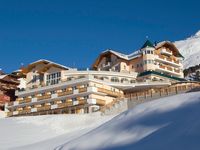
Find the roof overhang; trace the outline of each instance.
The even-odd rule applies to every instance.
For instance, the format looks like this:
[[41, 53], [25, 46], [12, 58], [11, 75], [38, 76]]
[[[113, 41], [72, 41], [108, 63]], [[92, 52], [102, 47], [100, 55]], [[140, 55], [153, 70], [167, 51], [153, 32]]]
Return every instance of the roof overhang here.
[[177, 48], [172, 42], [168, 41], [165, 41], [158, 43], [156, 47], [156, 49], [163, 47], [166, 47], [172, 50], [173, 50], [173, 54], [177, 57], [181, 57], [184, 58], [181, 54]]
[[72, 68], [68, 67], [67, 67], [63, 65], [57, 63], [47, 60], [42, 59], [40, 60], [39, 60], [29, 64], [27, 67], [22, 67], [21, 70], [22, 74], [26, 74], [27, 73], [35, 67], [36, 65], [41, 64], [45, 64], [45, 66], [39, 71], [46, 71], [44, 70], [48, 69], [53, 66], [59, 68], [63, 68], [61, 69], [68, 70]]

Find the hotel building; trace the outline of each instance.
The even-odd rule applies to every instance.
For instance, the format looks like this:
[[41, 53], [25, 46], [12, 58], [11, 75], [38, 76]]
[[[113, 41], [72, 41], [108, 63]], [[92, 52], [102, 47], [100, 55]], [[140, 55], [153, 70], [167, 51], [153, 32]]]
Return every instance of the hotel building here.
[[153, 45], [150, 41], [146, 41], [141, 49], [129, 55], [127, 55], [111, 50], [107, 50], [101, 53], [94, 63], [92, 71], [88, 69], [81, 71], [46, 60], [40, 60], [32, 63], [27, 66], [22, 68], [19, 74], [25, 77], [26, 87], [20, 90], [15, 93], [18, 98], [13, 102], [6, 105], [7, 116], [34, 115], [65, 113], [89, 113], [99, 111], [99, 109], [124, 97], [124, 93], [128, 90], [139, 90], [147, 88], [156, 88], [168, 85], [174, 82], [183, 81], [183, 66], [181, 62], [183, 58], [173, 43], [167, 41], [156, 44], [158, 45]]
[[184, 76], [183, 75], [183, 67], [182, 63], [183, 57], [173, 43], [166, 41], [153, 45], [148, 39], [141, 48], [140, 50], [134, 52], [134, 53], [127, 55], [111, 50], [107, 50], [100, 54], [93, 65], [93, 68], [97, 70], [101, 70], [108, 71], [110, 70], [118, 72], [129, 73], [134, 72], [138, 73], [137, 78], [138, 81], [151, 80], [157, 81], [162, 80], [170, 80], [170, 82], [173, 82], [182, 81]]

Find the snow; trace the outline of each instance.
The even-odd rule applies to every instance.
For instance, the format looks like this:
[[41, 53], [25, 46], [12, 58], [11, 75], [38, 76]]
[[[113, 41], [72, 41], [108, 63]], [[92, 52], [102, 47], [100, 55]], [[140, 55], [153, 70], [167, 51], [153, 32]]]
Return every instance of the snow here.
[[97, 149], [106, 150], [117, 150], [126, 149], [143, 150], [147, 149], [160, 150], [175, 150], [179, 149], [184, 150], [197, 150], [200, 146], [199, 140], [200, 138], [200, 122], [199, 118], [200, 110], [200, 92], [191, 92], [163, 98], [139, 105], [134, 108], [123, 113], [113, 118], [113, 116], [101, 116], [97, 113], [93, 114], [77, 115], [60, 115], [44, 116], [30, 117], [8, 118], [0, 119], [0, 131], [2, 136], [0, 138], [0, 149], [31, 150], [47, 150], [51, 149], [60, 150], [99, 150]]
[[189, 149], [198, 149], [200, 146], [199, 140], [200, 136], [200, 123], [199, 119], [200, 109], [200, 92], [195, 93], [190, 93], [169, 97], [164, 98], [140, 105], [129, 111], [125, 112], [106, 123], [90, 132], [74, 140], [65, 143], [64, 145], [60, 146], [60, 150], [65, 150], [76, 149], [87, 150], [98, 149], [111, 150], [132, 149], [136, 150], [153, 149], [153, 150], [160, 149], [164, 150], [175, 149], [173, 150], [182, 149], [180, 150]]
[[185, 69], [190, 67], [192, 66], [199, 65], [200, 63], [199, 58], [200, 60], [200, 31], [198, 31], [195, 35], [188, 38], [184, 40], [174, 42], [174, 43], [179, 50], [181, 54], [185, 57], [185, 59], [183, 63]]
[[0, 75], [0, 79], [2, 79], [6, 77], [8, 75]]
[[112, 50], [109, 49], [104, 51], [103, 50], [102, 54], [109, 52], [123, 59], [127, 60], [131, 60], [135, 58], [140, 56], [141, 54], [140, 50], [137, 50], [130, 54], [129, 55], [123, 54], [119, 52]]
[[40, 116], [20, 117], [6, 118], [0, 119], [0, 132], [2, 136], [0, 136], [0, 149], [16, 149], [23, 150], [31, 149], [35, 150], [35, 149], [39, 150], [50, 149], [57, 146], [57, 144], [61, 144], [68, 140], [72, 140], [72, 139], [81, 135], [91, 130], [96, 127], [112, 118], [114, 116], [101, 116], [98, 112], [93, 114], [71, 115], [50, 115]]

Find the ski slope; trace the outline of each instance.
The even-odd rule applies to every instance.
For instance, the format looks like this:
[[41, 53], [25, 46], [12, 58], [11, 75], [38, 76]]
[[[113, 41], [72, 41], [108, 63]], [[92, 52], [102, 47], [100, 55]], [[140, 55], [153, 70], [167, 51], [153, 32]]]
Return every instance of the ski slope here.
[[67, 142], [59, 148], [62, 150], [68, 150], [72, 149], [83, 150], [96, 150], [100, 149], [109, 150], [120, 150], [124, 149], [137, 150], [146, 150], [144, 149], [153, 150], [189, 150], [198, 150], [200, 147], [200, 141], [199, 143], [200, 135], [200, 122], [199, 118], [200, 110], [200, 92], [195, 93], [190, 93], [173, 96], [164, 98], [140, 105], [131, 110], [128, 111], [121, 114], [110, 121], [104, 124], [100, 127], [91, 131], [85, 135], [78, 138], [74, 140]]
[[157, 100], [142, 104], [137, 106], [133, 109], [125, 112], [113, 118], [113, 116], [100, 116], [99, 114], [79, 115], [59, 115], [49, 116], [27, 117], [14, 118], [0, 119], [0, 131], [2, 136], [0, 136], [0, 149], [27, 150], [122, 150], [120, 149], [135, 150], [180, 150], [199, 150], [200, 144], [199, 140], [200, 138], [200, 122], [199, 118], [200, 110], [200, 92], [191, 92], [159, 99]]
[[58, 145], [81, 135], [95, 128], [101, 124], [111, 119], [114, 116], [101, 116], [98, 112], [93, 114], [71, 115], [53, 115], [37, 116], [23, 117], [1, 118], [0, 121], [0, 134], [1, 132], [0, 141], [0, 150], [4, 150], [11, 149], [15, 150], [20, 149], [18, 150], [25, 149], [39, 150], [52, 149]]

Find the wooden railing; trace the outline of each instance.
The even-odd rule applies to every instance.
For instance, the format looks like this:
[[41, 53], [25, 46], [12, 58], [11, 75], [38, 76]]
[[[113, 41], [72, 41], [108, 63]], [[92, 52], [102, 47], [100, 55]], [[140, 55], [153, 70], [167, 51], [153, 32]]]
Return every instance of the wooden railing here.
[[96, 104], [102, 106], [104, 106], [106, 104], [105, 100], [97, 99], [96, 100]]
[[169, 95], [173, 95], [185, 92], [193, 89], [198, 87], [198, 88], [200, 87], [200, 83], [188, 83], [184, 85], [178, 84], [172, 85], [168, 87], [164, 88], [148, 90], [140, 92], [136, 92], [130, 93], [125, 94], [125, 98], [118, 98], [110, 103], [105, 105], [106, 106], [101, 107], [100, 110], [103, 114], [107, 108], [108, 109], [109, 109], [114, 106], [117, 102], [125, 100], [125, 99], [132, 100], [139, 103], [137, 104], [139, 104], [146, 101], [147, 100], [154, 100], [155, 98], [159, 98], [164, 97]]
[[167, 70], [172, 71], [173, 70], [172, 67], [167, 67]]
[[87, 92], [87, 87], [83, 87], [85, 88], [79, 88], [79, 93]]
[[31, 102], [31, 98], [25, 98], [25, 103], [27, 103]]
[[159, 68], [165, 69], [165, 66], [159, 65]]
[[173, 70], [177, 73], [180, 73], [180, 70]]
[[61, 96], [73, 94], [73, 91], [71, 89], [70, 91], [60, 92], [58, 94], [59, 98]]
[[159, 55], [158, 54], [159, 58], [164, 59], [165, 57], [161, 55]]
[[105, 93], [109, 95], [118, 97], [124, 95], [122, 93], [114, 91], [106, 90], [108, 89], [98, 88], [97, 92], [98, 90], [98, 92]]
[[48, 99], [52, 97], [51, 96], [49, 93], [49, 95], [37, 96], [37, 100], [39, 101], [44, 99]]

